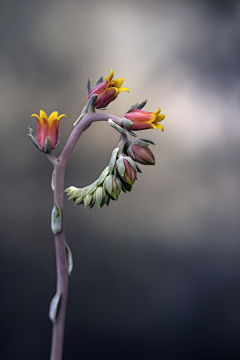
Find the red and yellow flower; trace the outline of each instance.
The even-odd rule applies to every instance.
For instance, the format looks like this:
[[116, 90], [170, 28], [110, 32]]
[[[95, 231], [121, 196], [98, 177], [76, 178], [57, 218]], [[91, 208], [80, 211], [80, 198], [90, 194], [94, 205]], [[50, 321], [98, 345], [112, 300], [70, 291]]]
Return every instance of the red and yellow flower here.
[[63, 117], [67, 115], [63, 114], [59, 116], [57, 111], [52, 112], [48, 118], [47, 114], [42, 110], [40, 110], [40, 117], [36, 114], [32, 114], [31, 116], [36, 117], [38, 126], [37, 125], [37, 129], [36, 140], [40, 147], [43, 152], [45, 149], [45, 142], [47, 138], [47, 136], [50, 140], [50, 144], [51, 150], [55, 148], [59, 142], [58, 138], [59, 122], [59, 120]]
[[[135, 108], [134, 108], [124, 115], [123, 122], [124, 128], [125, 128], [129, 130], [142, 130], [149, 129], [153, 128], [155, 130], [159, 129], [164, 130], [163, 126], [158, 122], [161, 122], [165, 117], [165, 115], [161, 114], [160, 113], [160, 108], [155, 112], [148, 112]], [[124, 125], [124, 118], [129, 120], [133, 123], [130, 127], [127, 121]]]
[[104, 78], [106, 79], [101, 83], [93, 88], [90, 93], [88, 97], [88, 100], [94, 94], [98, 94], [98, 98], [94, 105], [95, 108], [103, 108], [107, 106], [112, 101], [117, 97], [120, 92], [125, 91], [129, 92], [128, 88], [121, 87], [123, 82], [123, 78], [113, 79], [114, 74], [112, 69], [109, 76]]

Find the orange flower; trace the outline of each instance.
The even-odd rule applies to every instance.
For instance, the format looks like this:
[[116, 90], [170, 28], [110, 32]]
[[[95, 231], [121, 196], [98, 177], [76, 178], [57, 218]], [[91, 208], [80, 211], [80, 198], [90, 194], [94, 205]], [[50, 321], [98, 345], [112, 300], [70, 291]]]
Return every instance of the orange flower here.
[[58, 139], [59, 120], [66, 115], [63, 114], [59, 116], [57, 111], [52, 112], [48, 118], [45, 112], [41, 110], [40, 111], [40, 116], [33, 114], [30, 116], [36, 117], [38, 125], [37, 130], [37, 134], [35, 139], [39, 145], [42, 151], [45, 151], [45, 143], [47, 139], [48, 137], [50, 141], [50, 146], [51, 150], [55, 148], [59, 142]]
[[[123, 122], [124, 128], [128, 129], [129, 130], [143, 130], [152, 128], [155, 130], [159, 129], [164, 130], [163, 126], [158, 122], [161, 122], [165, 117], [165, 115], [161, 114], [160, 113], [160, 108], [155, 112], [148, 112], [135, 108], [134, 108], [124, 115]], [[124, 121], [124, 119], [127, 119], [131, 121]]]

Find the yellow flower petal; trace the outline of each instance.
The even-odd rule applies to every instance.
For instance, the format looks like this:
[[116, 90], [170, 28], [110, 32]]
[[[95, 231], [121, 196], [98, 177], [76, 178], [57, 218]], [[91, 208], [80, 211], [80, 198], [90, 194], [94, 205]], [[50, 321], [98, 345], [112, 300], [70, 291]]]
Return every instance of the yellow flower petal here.
[[109, 86], [111, 86], [115, 87], [120, 88], [123, 82], [123, 78], [117, 78], [119, 79], [115, 79], [110, 82]]
[[58, 119], [59, 120], [63, 117], [67, 117], [65, 116], [67, 115], [63, 114], [59, 116]]
[[158, 109], [155, 113], [154, 111], [154, 115], [158, 115], [160, 113], [161, 109], [159, 107]]
[[40, 110], [40, 118], [44, 118], [43, 117], [47, 119], [47, 114], [42, 110]]
[[165, 115], [164, 114], [160, 114], [156, 116], [156, 121], [158, 122], [162, 121], [165, 117]]
[[157, 123], [155, 125], [156, 129], [154, 130], [159, 129], [163, 131], [164, 131], [164, 128], [161, 124]]
[[114, 74], [112, 68], [110, 71], [110, 75], [107, 77], [105, 77], [106, 81], [107, 79], [109, 83], [113, 78]]
[[41, 118], [36, 114], [32, 114], [31, 117], [36, 117], [42, 127], [42, 123], [43, 123]]
[[58, 113], [59, 112], [55, 111], [51, 113], [48, 119], [49, 124], [51, 125], [54, 120], [58, 119]]
[[125, 91], [128, 92], [130, 91], [126, 88], [122, 87], [123, 88], [118, 89], [118, 93], [119, 92]]

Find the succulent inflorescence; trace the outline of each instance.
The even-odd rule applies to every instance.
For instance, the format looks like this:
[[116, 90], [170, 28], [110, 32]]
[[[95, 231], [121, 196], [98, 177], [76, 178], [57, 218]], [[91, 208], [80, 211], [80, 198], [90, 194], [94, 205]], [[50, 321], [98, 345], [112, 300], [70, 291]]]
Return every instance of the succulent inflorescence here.
[[65, 190], [68, 194], [70, 200], [71, 200], [77, 205], [84, 204], [84, 208], [90, 207], [91, 209], [95, 204], [101, 208], [104, 204], [109, 205], [110, 200], [117, 200], [121, 191], [125, 192], [130, 192], [134, 183], [137, 178], [137, 172], [141, 173], [142, 172], [136, 162], [146, 165], [154, 165], [155, 161], [154, 156], [148, 147], [150, 144], [154, 144], [151, 140], [145, 139], [137, 139], [131, 142], [125, 135], [121, 135], [120, 138], [119, 147], [114, 149], [108, 166], [103, 171], [97, 180], [90, 185], [83, 188], [77, 188], [73, 186], [70, 187]]
[[[154, 144], [151, 140], [145, 139], [136, 139], [133, 141], [129, 140], [128, 135], [136, 137], [135, 131], [150, 129], [158, 129], [165, 130], [160, 123], [166, 116], [160, 113], [160, 108], [154, 112], [148, 112], [141, 109], [146, 105], [147, 99], [129, 107], [122, 119], [109, 115], [108, 124], [120, 133], [120, 141], [117, 148], [113, 150], [109, 164], [103, 171], [97, 180], [90, 185], [83, 188], [79, 188], [72, 186], [64, 190], [68, 193], [69, 199], [73, 201], [75, 205], [84, 204], [84, 208], [88, 207], [92, 208], [96, 203], [98, 207], [109, 204], [110, 200], [117, 200], [121, 191], [126, 192], [130, 192], [137, 177], [137, 172], [142, 172], [136, 163], [147, 165], [155, 165], [155, 159], [153, 154], [149, 148], [150, 144]], [[75, 128], [88, 114], [94, 114], [96, 109], [103, 109], [110, 103], [117, 98], [120, 92], [129, 91], [127, 88], [122, 87], [123, 78], [113, 79], [113, 71], [111, 70], [109, 76], [104, 79], [102, 75], [97, 79], [93, 88], [90, 87], [90, 80], [87, 81], [88, 101], [84, 107], [79, 117], [74, 124]], [[36, 147], [42, 152], [49, 153], [59, 144], [58, 133], [59, 121], [64, 115], [58, 116], [58, 112], [53, 112], [48, 118], [45, 112], [41, 110], [40, 115], [32, 114], [38, 120], [38, 128], [36, 138], [34, 135], [34, 131], [30, 129], [29, 136]]]

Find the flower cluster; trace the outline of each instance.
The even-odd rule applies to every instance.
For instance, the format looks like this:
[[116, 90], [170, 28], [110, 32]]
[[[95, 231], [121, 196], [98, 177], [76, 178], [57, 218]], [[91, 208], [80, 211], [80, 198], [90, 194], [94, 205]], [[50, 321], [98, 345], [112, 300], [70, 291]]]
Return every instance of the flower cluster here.
[[69, 199], [73, 201], [76, 205], [84, 204], [84, 208], [88, 207], [92, 208], [96, 204], [101, 208], [104, 204], [109, 205], [110, 200], [117, 200], [121, 191], [126, 192], [131, 190], [134, 183], [137, 178], [137, 172], [142, 173], [136, 162], [146, 165], [154, 165], [155, 161], [154, 156], [148, 146], [154, 143], [150, 140], [144, 139], [139, 139], [132, 142], [128, 140], [125, 142], [123, 152], [120, 151], [119, 147], [113, 150], [109, 165], [104, 170], [96, 181], [92, 184], [83, 188], [77, 188], [72, 186], [65, 190], [68, 193]]
[[[141, 171], [137, 164], [150, 165], [155, 165], [155, 159], [153, 154], [149, 147], [150, 144], [154, 144], [151, 140], [145, 139], [136, 139], [132, 141], [128, 139], [127, 132], [136, 137], [135, 131], [150, 129], [156, 129], [165, 130], [160, 123], [166, 116], [160, 113], [160, 108], [154, 112], [148, 112], [141, 109], [146, 105], [147, 99], [139, 104], [132, 105], [126, 112], [123, 119], [114, 117], [108, 120], [109, 124], [120, 133], [120, 141], [117, 148], [113, 150], [109, 165], [104, 170], [96, 181], [90, 185], [83, 188], [69, 187], [66, 191], [69, 197], [76, 205], [83, 204], [85, 208], [88, 207], [92, 208], [96, 204], [101, 208], [104, 204], [108, 205], [111, 200], [117, 200], [120, 193], [130, 191], [137, 178], [137, 173]], [[123, 78], [113, 79], [114, 74], [111, 69], [109, 76], [104, 78], [102, 76], [98, 78], [92, 90], [90, 87], [90, 80], [87, 81], [88, 101], [74, 125], [76, 125], [89, 113], [94, 114], [95, 109], [102, 109], [109, 105], [120, 93], [129, 89], [122, 87], [123, 82]], [[58, 137], [59, 121], [65, 114], [59, 116], [57, 111], [52, 112], [49, 117], [42, 109], [39, 116], [35, 114], [31, 115], [36, 118], [38, 123], [36, 138], [34, 135], [34, 131], [30, 129], [29, 136], [33, 143], [41, 151], [48, 153], [56, 147], [59, 142]]]

